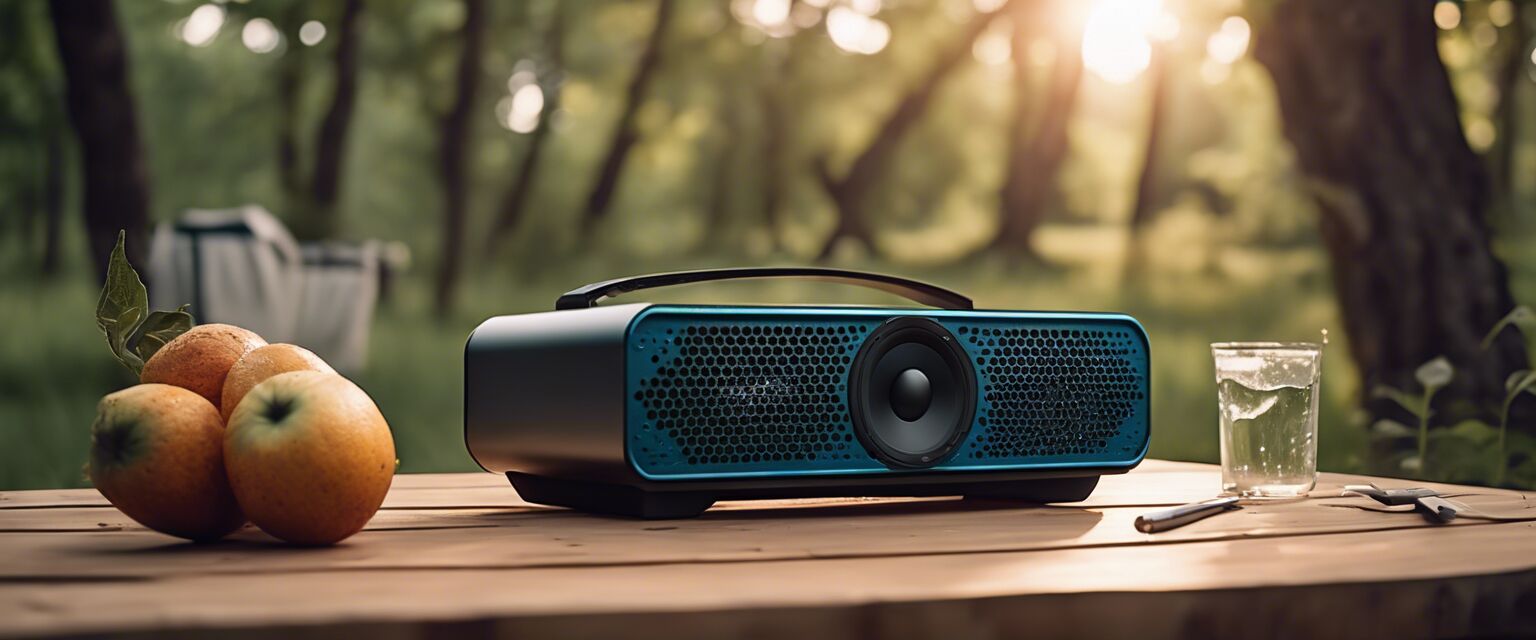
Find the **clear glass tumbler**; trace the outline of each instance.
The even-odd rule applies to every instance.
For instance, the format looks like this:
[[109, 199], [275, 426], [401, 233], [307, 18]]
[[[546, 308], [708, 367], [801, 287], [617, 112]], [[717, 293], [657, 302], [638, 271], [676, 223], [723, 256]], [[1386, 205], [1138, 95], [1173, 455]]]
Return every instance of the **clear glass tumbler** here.
[[1317, 413], [1320, 390], [1322, 344], [1308, 343], [1249, 342], [1212, 344], [1218, 393], [1223, 492], [1249, 497], [1294, 497], [1304, 495], [1316, 485]]

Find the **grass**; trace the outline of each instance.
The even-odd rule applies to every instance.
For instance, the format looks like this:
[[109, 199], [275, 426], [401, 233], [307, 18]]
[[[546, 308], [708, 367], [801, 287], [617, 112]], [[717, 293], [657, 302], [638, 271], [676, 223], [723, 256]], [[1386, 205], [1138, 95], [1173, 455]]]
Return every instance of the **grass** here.
[[[1319, 465], [1324, 470], [1361, 471], [1366, 467], [1366, 436], [1353, 408], [1359, 392], [1327, 281], [1325, 259], [1314, 249], [1191, 248], [1180, 244], [1153, 258], [1154, 268], [1123, 282], [1116, 238], [1088, 228], [1047, 228], [1041, 239], [1049, 257], [1066, 267], [1012, 266], [994, 258], [930, 268], [846, 258], [841, 266], [886, 271], [919, 278], [971, 293], [981, 307], [1125, 311], [1138, 317], [1151, 335], [1153, 348], [1153, 457], [1212, 462], [1218, 458], [1215, 388], [1208, 344], [1225, 340], [1317, 340], [1321, 328], [1331, 328], [1320, 410]], [[461, 435], [463, 342], [471, 329], [487, 316], [549, 309], [558, 293], [583, 283], [630, 273], [787, 260], [725, 260], [718, 258], [644, 258], [592, 251], [531, 277], [494, 269], [470, 270], [457, 312], [442, 320], [432, 312], [429, 274], [420, 269], [402, 279], [393, 299], [380, 308], [371, 339], [371, 361], [356, 380], [375, 398], [393, 428], [403, 472], [460, 471], [477, 468], [465, 452]], [[92, 320], [97, 287], [82, 270], [45, 282], [14, 258], [0, 259], [0, 320], [8, 335], [0, 344], [0, 490], [81, 486], [95, 404], [102, 395], [134, 381], [110, 356]], [[648, 297], [685, 302], [890, 303], [893, 299], [830, 285], [765, 281], [686, 287]], [[1512, 252], [1517, 297], [1532, 301], [1536, 261]]]

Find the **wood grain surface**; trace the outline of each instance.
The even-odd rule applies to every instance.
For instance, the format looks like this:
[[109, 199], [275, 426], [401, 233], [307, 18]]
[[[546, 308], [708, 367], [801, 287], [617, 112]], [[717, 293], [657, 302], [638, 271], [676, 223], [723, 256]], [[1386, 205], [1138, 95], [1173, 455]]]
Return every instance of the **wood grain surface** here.
[[[1536, 633], [1536, 523], [1470, 521], [1434, 526], [1416, 514], [1365, 511], [1369, 499], [1337, 496], [1342, 484], [1376, 481], [1384, 486], [1408, 486], [1403, 482], [1324, 473], [1311, 500], [1257, 504], [1162, 534], [1139, 534], [1131, 522], [1145, 511], [1211, 497], [1219, 486], [1217, 467], [1150, 460], [1128, 475], [1106, 477], [1088, 502], [1049, 506], [953, 499], [829, 499], [722, 503], [697, 520], [645, 521], [593, 516], [523, 503], [503, 478], [489, 474], [399, 475], [384, 507], [363, 532], [335, 548], [293, 548], [248, 527], [220, 544], [192, 545], [146, 530], [113, 509], [93, 490], [0, 492], [0, 636], [104, 634], [161, 637], [217, 632], [238, 636], [326, 637], [339, 633], [394, 637], [755, 637], [774, 634], [802, 637], [1017, 637], [1021, 635], [1174, 637], [1417, 636]], [[1536, 514], [1530, 493], [1418, 483], [1438, 489], [1484, 511], [1506, 515]]]

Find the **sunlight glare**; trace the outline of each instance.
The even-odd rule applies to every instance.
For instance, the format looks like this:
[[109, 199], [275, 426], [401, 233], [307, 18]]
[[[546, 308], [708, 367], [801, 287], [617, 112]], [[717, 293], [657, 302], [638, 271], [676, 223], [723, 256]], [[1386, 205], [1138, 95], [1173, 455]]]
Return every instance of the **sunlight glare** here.
[[992, 28], [978, 38], [972, 48], [973, 55], [977, 61], [983, 64], [992, 66], [1001, 65], [1009, 61], [1011, 52], [1011, 45], [1009, 33], [1005, 29]]
[[242, 42], [246, 48], [255, 53], [262, 54], [268, 53], [276, 49], [280, 41], [279, 33], [271, 22], [264, 18], [256, 18], [247, 22], [242, 30], [241, 36]]
[[870, 17], [847, 7], [837, 6], [828, 12], [826, 20], [828, 34], [837, 47], [847, 52], [872, 55], [884, 49], [892, 38], [890, 28], [884, 21]]
[[1453, 30], [1461, 23], [1461, 8], [1455, 3], [1448, 0], [1443, 0], [1436, 3], [1433, 12], [1434, 21], [1438, 27], [1444, 30]]
[[1083, 64], [1102, 79], [1115, 84], [1124, 84], [1133, 80], [1147, 68], [1151, 60], [1151, 44], [1148, 37], [1162, 20], [1163, 12], [1159, 0], [1099, 0], [1089, 11], [1082, 42]]
[[1223, 21], [1221, 27], [1208, 38], [1206, 49], [1208, 56], [1213, 60], [1222, 64], [1232, 64], [1246, 53], [1251, 37], [1251, 28], [1246, 20], [1238, 16], [1230, 16]]
[[990, 13], [999, 9], [1006, 3], [1006, 0], [972, 0], [973, 6], [978, 13]]
[[299, 41], [306, 46], [314, 46], [323, 41], [326, 35], [326, 29], [322, 22], [311, 20], [304, 23], [301, 27], [299, 33]]
[[1495, 0], [1488, 6], [1487, 13], [1490, 21], [1497, 27], [1505, 27], [1512, 23], [1515, 15], [1516, 10], [1511, 0]]
[[789, 20], [791, 5], [790, 0], [756, 0], [752, 8], [752, 17], [759, 24], [770, 27], [782, 25]]
[[882, 8], [883, 4], [882, 0], [850, 0], [849, 5], [854, 11], [866, 16], [875, 16]]
[[545, 104], [545, 98], [542, 90], [537, 83], [530, 83], [522, 86], [509, 96], [498, 102], [496, 109], [499, 124], [515, 133], [529, 133], [536, 129]]
[[531, 69], [519, 68], [514, 71], [509, 78], [507, 82], [507, 89], [509, 94], [515, 94], [524, 86], [535, 83], [537, 78], [534, 72]]
[[218, 34], [225, 20], [225, 10], [220, 6], [213, 4], [205, 4], [196, 8], [183, 23], [180, 34], [183, 41], [192, 46], [199, 47], [208, 45]]

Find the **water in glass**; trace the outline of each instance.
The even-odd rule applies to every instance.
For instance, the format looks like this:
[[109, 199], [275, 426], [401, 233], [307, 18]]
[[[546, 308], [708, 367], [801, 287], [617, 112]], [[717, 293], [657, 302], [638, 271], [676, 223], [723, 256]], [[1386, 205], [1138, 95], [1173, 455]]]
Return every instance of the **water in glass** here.
[[1292, 497], [1306, 494], [1315, 485], [1316, 461], [1317, 408], [1319, 398], [1321, 345], [1306, 343], [1220, 343], [1212, 345], [1218, 390], [1223, 491], [1250, 497]]

